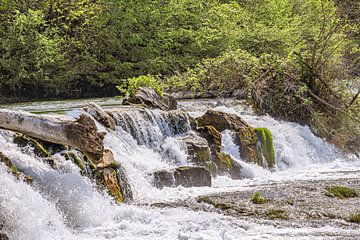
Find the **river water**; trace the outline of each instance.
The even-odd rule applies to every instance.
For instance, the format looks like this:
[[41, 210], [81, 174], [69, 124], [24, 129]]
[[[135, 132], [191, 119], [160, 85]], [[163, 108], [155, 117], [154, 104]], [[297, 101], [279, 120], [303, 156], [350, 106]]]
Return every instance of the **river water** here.
[[[57, 163], [57, 171], [35, 156], [27, 149], [22, 149], [13, 143], [11, 133], [0, 129], [0, 151], [8, 155], [20, 170], [33, 177], [34, 181], [31, 186], [16, 180], [0, 163], [0, 223], [10, 239], [20, 240], [79, 239], [197, 239], [222, 239], [226, 240], [239, 239], [340, 239], [330, 236], [350, 236], [356, 233], [342, 228], [328, 227], [319, 228], [303, 227], [286, 227], [249, 220], [241, 220], [210, 211], [195, 211], [182, 207], [152, 207], [151, 203], [174, 203], [185, 200], [190, 202], [196, 197], [206, 194], [237, 191], [247, 189], [256, 189], [256, 186], [303, 180], [339, 179], [344, 178], [360, 178], [360, 159], [355, 156], [342, 154], [331, 145], [314, 135], [308, 127], [289, 122], [278, 121], [268, 116], [256, 116], [249, 107], [238, 101], [232, 100], [200, 100], [179, 102], [179, 108], [193, 117], [199, 116], [210, 109], [238, 114], [253, 126], [266, 127], [272, 131], [275, 149], [276, 166], [273, 172], [254, 165], [246, 163], [242, 160], [237, 147], [227, 131], [223, 132], [222, 147], [224, 152], [228, 153], [243, 166], [246, 178], [241, 180], [233, 180], [225, 176], [213, 178], [212, 187], [182, 188], [184, 187], [158, 189], [152, 186], [149, 173], [155, 170], [178, 166], [189, 165], [186, 152], [177, 137], [191, 130], [186, 114], [179, 113], [175, 116], [158, 110], [137, 111], [133, 110], [124, 110], [120, 105], [120, 99], [97, 99], [92, 100], [20, 104], [0, 106], [4, 108], [51, 115], [64, 114], [70, 117], [75, 117], [82, 113], [81, 107], [92, 101], [113, 112], [118, 125], [115, 131], [108, 130], [99, 125], [100, 130], [107, 132], [104, 142], [106, 147], [112, 150], [115, 157], [126, 169], [134, 193], [134, 202], [118, 205], [105, 193], [98, 192], [88, 178], [81, 176], [79, 169], [75, 164], [59, 155], [53, 156]], [[164, 156], [164, 152], [171, 153]]]

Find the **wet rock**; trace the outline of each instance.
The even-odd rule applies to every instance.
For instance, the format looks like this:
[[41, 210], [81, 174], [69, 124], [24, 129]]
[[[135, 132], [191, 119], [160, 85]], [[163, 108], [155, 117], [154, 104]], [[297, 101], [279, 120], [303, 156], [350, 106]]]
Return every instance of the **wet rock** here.
[[99, 122], [101, 123], [108, 128], [115, 130], [116, 123], [115, 120], [112, 115], [106, 112], [98, 105], [94, 103], [91, 103], [86, 107], [83, 109], [90, 114], [92, 116]]
[[47, 158], [45, 157], [50, 157], [50, 154], [43, 144], [38, 140], [25, 135], [23, 135], [17, 134], [14, 138], [13, 142], [15, 143], [20, 147], [31, 146], [34, 150], [35, 155], [39, 156], [37, 157], [42, 157]]
[[199, 131], [200, 136], [207, 140], [208, 143], [211, 150], [214, 150], [220, 152], [221, 150], [221, 146], [222, 136], [220, 132], [215, 128], [211, 126], [205, 126], [197, 129], [198, 133]]
[[157, 94], [153, 89], [146, 87], [139, 87], [133, 95], [124, 99], [123, 102], [124, 105], [133, 104], [140, 104], [146, 107], [151, 108], [158, 108], [165, 111], [172, 110], [176, 109], [175, 99], [169, 95], [166, 95], [163, 97]]
[[192, 166], [187, 166], [185, 167], [179, 167], [174, 169], [164, 170], [157, 171], [153, 173], [154, 180], [154, 184], [157, 188], [182, 186], [185, 187], [192, 187], [211, 186], [211, 175], [209, 171], [204, 167]]
[[220, 175], [228, 175], [233, 179], [241, 179], [243, 178], [241, 165], [234, 160], [230, 155], [222, 152], [216, 152], [215, 155], [215, 159], [214, 161], [217, 167], [217, 174]]
[[0, 153], [0, 162], [4, 163], [6, 167], [10, 170], [13, 175], [20, 180], [24, 180], [22, 181], [29, 183], [27, 184], [31, 184], [33, 179], [32, 178], [32, 177], [26, 175], [18, 170], [16, 166], [15, 166], [11, 160], [11, 159], [1, 152]]
[[169, 94], [164, 93], [164, 95], [162, 97], [163, 100], [166, 105], [168, 106], [168, 110], [176, 110], [177, 108], [177, 102], [173, 96]]
[[109, 192], [112, 197], [114, 197], [114, 199], [120, 203], [124, 202], [124, 197], [117, 177], [117, 173], [115, 169], [111, 168], [107, 168], [101, 170], [103, 177], [103, 184], [105, 185]]
[[197, 165], [201, 165], [205, 162], [210, 160], [210, 149], [207, 140], [193, 133], [189, 133], [186, 135], [182, 136], [179, 140], [185, 144], [187, 148], [187, 151], [189, 158], [190, 161]]
[[112, 168], [116, 169], [117, 168], [119, 164], [115, 161], [115, 159], [111, 150], [107, 149], [105, 149], [103, 153], [103, 155], [100, 162], [96, 164], [97, 168], [103, 169], [101, 168]]
[[235, 114], [221, 112], [212, 110], [208, 110], [204, 115], [198, 118], [197, 117], [198, 126], [200, 127], [207, 126], [211, 126], [215, 128], [219, 131], [223, 131], [227, 129], [232, 130], [237, 130], [243, 128], [252, 127], [240, 117]]

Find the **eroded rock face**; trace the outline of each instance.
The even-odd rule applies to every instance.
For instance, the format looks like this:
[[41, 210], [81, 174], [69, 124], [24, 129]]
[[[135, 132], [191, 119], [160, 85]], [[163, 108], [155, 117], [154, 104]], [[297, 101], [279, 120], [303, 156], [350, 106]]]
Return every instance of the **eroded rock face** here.
[[139, 87], [136, 91], [134, 95], [124, 99], [123, 102], [124, 105], [133, 104], [140, 104], [146, 107], [151, 108], [158, 108], [165, 111], [172, 110], [176, 110], [177, 106], [175, 99], [171, 96], [166, 94], [163, 97], [157, 94], [153, 89], [146, 87]]
[[206, 168], [197, 166], [187, 166], [183, 167], [179, 167], [174, 169], [164, 170], [160, 170], [153, 173], [154, 180], [154, 184], [157, 188], [182, 186], [185, 187], [192, 187], [211, 186], [211, 174]]

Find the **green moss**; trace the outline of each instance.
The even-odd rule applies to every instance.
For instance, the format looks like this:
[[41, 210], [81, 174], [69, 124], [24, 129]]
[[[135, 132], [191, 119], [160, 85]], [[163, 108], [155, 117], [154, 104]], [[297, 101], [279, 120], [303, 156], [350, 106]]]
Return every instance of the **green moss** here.
[[265, 214], [267, 214], [265, 215], [272, 219], [288, 219], [288, 216], [286, 211], [281, 209], [270, 209], [268, 210], [267, 210]]
[[360, 211], [356, 213], [352, 215], [351, 214], [349, 221], [355, 223], [360, 223]]
[[330, 197], [336, 197], [340, 199], [351, 198], [357, 197], [359, 196], [357, 191], [354, 189], [348, 187], [340, 186], [328, 186], [325, 188], [327, 192], [325, 194]]
[[269, 199], [265, 198], [261, 196], [260, 192], [256, 192], [252, 195], [251, 199], [251, 203], [252, 202], [255, 204], [263, 204], [269, 202]]
[[255, 131], [258, 138], [261, 144], [263, 155], [269, 167], [271, 168], [275, 166], [275, 155], [273, 142], [272, 135], [269, 129], [265, 128], [255, 128]]
[[80, 169], [82, 173], [85, 173], [86, 171], [86, 166], [84, 160], [82, 159], [73, 152], [67, 152], [66, 154], [68, 158], [69, 159], [73, 161]]

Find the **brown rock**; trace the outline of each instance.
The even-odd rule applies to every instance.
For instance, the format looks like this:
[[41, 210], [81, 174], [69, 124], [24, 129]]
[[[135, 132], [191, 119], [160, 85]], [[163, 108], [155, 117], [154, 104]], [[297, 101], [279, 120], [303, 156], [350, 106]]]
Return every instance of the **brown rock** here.
[[103, 124], [105, 126], [113, 130], [115, 130], [116, 123], [114, 118], [113, 117], [113, 116], [106, 112], [98, 105], [94, 103], [91, 103], [86, 107], [83, 109], [87, 112], [92, 116], [99, 122]]

